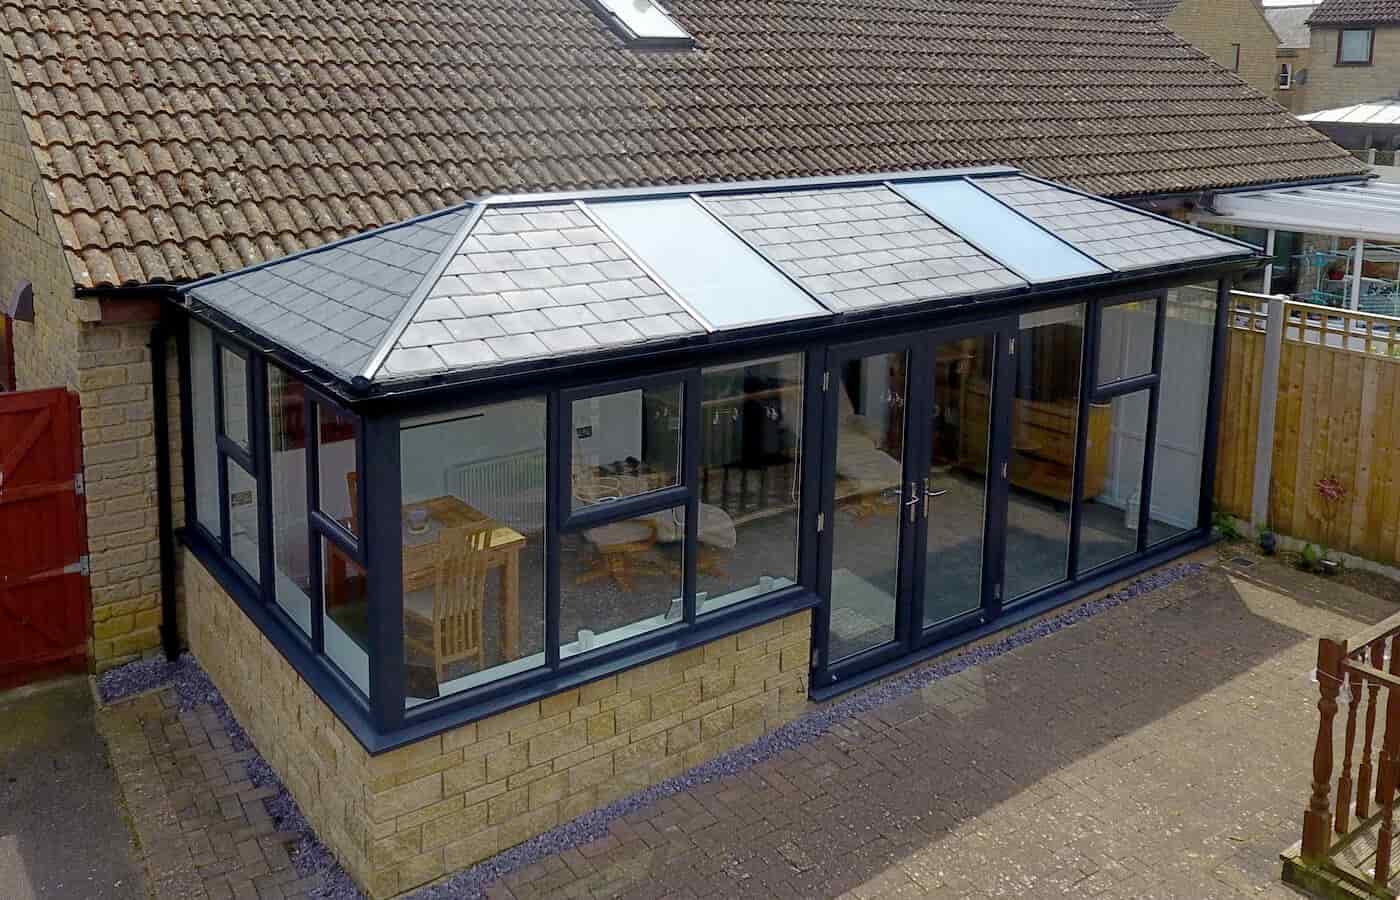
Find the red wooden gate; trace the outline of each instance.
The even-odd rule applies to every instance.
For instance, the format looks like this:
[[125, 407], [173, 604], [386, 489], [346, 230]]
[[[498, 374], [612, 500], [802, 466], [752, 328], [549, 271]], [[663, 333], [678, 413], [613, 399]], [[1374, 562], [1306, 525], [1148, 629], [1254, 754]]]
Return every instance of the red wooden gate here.
[[50, 389], [0, 395], [0, 687], [21, 683], [55, 672], [85, 670], [87, 660], [88, 596], [85, 558], [85, 524], [79, 476], [81, 463], [78, 397], [63, 389]]

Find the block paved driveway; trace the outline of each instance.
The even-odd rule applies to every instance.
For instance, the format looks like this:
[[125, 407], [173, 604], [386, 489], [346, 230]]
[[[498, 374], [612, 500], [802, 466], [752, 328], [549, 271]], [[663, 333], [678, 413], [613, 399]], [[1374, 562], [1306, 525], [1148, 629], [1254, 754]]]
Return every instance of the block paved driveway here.
[[[829, 734], [747, 772], [664, 799], [613, 823], [608, 837], [523, 868], [490, 887], [495, 897], [763, 897], [1118, 897], [1221, 898], [1298, 896], [1279, 882], [1278, 851], [1296, 839], [1307, 790], [1317, 689], [1307, 679], [1319, 633], [1350, 633], [1396, 610], [1400, 597], [1379, 599], [1268, 563], [1247, 569], [1226, 563], [988, 661], [840, 725]], [[229, 813], [240, 797], [237, 853], [247, 852], [247, 865], [210, 861], [209, 829], [219, 827], [215, 810], [183, 781], [177, 803], [161, 807], [185, 827], [185, 841], [200, 858], [184, 878], [165, 880], [183, 896], [292, 896], [308, 887], [289, 872], [270, 823], [247, 810], [257, 798], [223, 778], [218, 806]], [[219, 743], [216, 721], [199, 720], [204, 738]], [[169, 741], [169, 734], [146, 724], [152, 748]]]

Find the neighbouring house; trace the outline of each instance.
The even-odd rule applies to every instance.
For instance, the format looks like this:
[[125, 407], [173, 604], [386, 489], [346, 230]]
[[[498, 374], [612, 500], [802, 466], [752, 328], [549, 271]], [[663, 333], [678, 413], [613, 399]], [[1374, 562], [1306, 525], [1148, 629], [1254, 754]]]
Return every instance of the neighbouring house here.
[[395, 896], [779, 726], [808, 701], [869, 681], [1206, 543], [1228, 284], [1261, 261], [1255, 248], [1180, 221], [1242, 188], [1365, 180], [1362, 164], [1156, 22], [1119, 3], [943, 3], [935, 10], [794, 3], [754, 9], [687, 0], [662, 8], [608, 0], [475, 1], [369, 10], [340, 1], [213, 14], [27, 1], [5, 7], [0, 297], [10, 302], [18, 388], [67, 387], [80, 398], [92, 666], [100, 669], [187, 641], [325, 842], [372, 897]]
[[1276, 59], [1279, 37], [1271, 27], [1258, 0], [1130, 0], [1136, 7], [1171, 29], [1211, 57], [1224, 68], [1237, 74], [1266, 97], [1273, 95], [1279, 83], [1279, 65]]
[[1307, 93], [1308, 71], [1311, 60], [1311, 30], [1307, 22], [1317, 5], [1316, 1], [1284, 6], [1264, 7], [1264, 15], [1278, 37], [1276, 56], [1276, 82], [1274, 86], [1274, 99], [1287, 109], [1295, 112], [1307, 110]]
[[[1394, 151], [1400, 148], [1400, 97], [1385, 97], [1332, 109], [1325, 109], [1303, 114], [1298, 117], [1342, 146], [1357, 151], [1378, 151], [1373, 154], [1358, 154], [1359, 158], [1375, 157], [1392, 164]], [[1377, 156], [1384, 151], [1385, 157]]]
[[1394, 0], [1323, 0], [1309, 16], [1310, 41], [1306, 89], [1302, 103], [1290, 107], [1296, 114], [1337, 108], [1395, 94], [1400, 77], [1400, 4]]

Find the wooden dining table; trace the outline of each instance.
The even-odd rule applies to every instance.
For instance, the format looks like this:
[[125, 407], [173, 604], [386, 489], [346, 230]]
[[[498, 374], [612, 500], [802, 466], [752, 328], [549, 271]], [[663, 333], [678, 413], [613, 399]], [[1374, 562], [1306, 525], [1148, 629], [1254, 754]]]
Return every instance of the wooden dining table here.
[[[527, 543], [525, 536], [454, 496], [443, 496], [403, 505], [403, 590], [405, 594], [414, 591], [435, 589], [437, 562], [448, 548], [442, 543], [442, 536], [452, 530], [490, 528], [492, 532], [488, 551], [487, 570], [501, 570], [501, 590], [499, 594], [499, 638], [503, 661], [518, 659], [520, 631], [520, 553]], [[336, 553], [331, 558], [327, 599], [346, 596], [346, 592], [334, 589], [337, 583], [344, 584], [348, 577], [341, 557]], [[407, 527], [410, 511], [421, 508], [427, 511], [427, 528], [422, 535], [413, 534]]]

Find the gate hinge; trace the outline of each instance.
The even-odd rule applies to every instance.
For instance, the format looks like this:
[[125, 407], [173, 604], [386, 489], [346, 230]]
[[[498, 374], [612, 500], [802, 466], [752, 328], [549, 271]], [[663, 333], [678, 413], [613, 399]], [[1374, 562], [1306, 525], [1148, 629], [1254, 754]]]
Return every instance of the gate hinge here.
[[825, 517], [824, 512], [818, 514], [817, 519], [817, 532], [820, 533], [824, 531]]
[[68, 565], [62, 570], [63, 574], [79, 574], [85, 577], [90, 576], [90, 570], [89, 557], [86, 555], [81, 555], [77, 561]]
[[1005, 460], [1001, 465], [1001, 475], [1004, 480], [1008, 477], [1008, 464]]
[[77, 496], [85, 496], [85, 481], [84, 474], [80, 472], [74, 476], [74, 491]]
[[822, 388], [823, 392], [827, 392], [829, 389], [830, 374], [829, 370], [823, 371], [822, 382]]
[[1016, 338], [1011, 338], [1009, 345], [1009, 355], [1014, 356], [1016, 351]]

